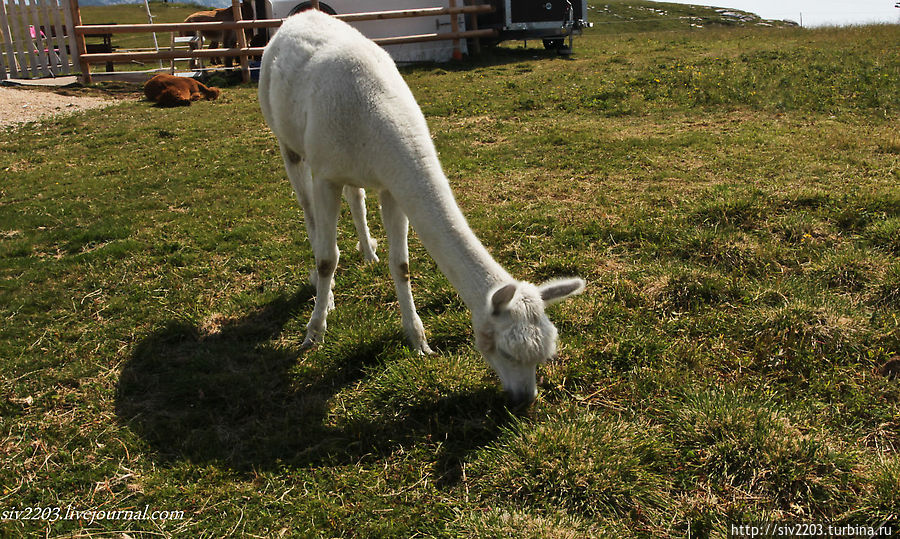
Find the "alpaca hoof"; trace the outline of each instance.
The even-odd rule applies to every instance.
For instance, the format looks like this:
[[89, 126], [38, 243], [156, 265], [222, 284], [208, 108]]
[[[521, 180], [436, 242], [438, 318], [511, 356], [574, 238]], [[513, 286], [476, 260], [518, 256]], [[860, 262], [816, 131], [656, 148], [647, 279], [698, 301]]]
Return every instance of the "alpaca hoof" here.
[[412, 323], [404, 323], [404, 330], [411, 347], [419, 356], [430, 355], [435, 354], [430, 347], [429, 348], [423, 325], [417, 315], [415, 319]]
[[324, 342], [324, 332], [321, 333], [319, 332], [308, 331], [305, 339], [301, 345], [300, 348], [301, 351], [306, 351], [312, 349], [316, 347]]
[[357, 242], [356, 247], [357, 251], [361, 253], [365, 263], [374, 263], [379, 261], [379, 258], [376, 253], [377, 247], [377, 241], [370, 238], [369, 241], [369, 249], [363, 249], [361, 242]]
[[299, 350], [302, 352], [308, 351], [316, 347], [319, 343], [307, 337], [301, 345]]

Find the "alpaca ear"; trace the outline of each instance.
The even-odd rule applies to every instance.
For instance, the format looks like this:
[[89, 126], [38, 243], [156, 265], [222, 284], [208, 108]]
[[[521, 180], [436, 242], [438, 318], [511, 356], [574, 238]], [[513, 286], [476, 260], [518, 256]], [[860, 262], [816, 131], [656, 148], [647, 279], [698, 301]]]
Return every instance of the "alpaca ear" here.
[[578, 278], [571, 278], [569, 279], [558, 279], [546, 282], [538, 287], [540, 292], [541, 297], [545, 304], [550, 305], [557, 303], [573, 295], [580, 294], [584, 289], [586, 285], [585, 280]]
[[514, 297], [516, 290], [516, 285], [511, 283], [502, 287], [493, 293], [491, 299], [492, 311], [495, 316], [504, 309]]

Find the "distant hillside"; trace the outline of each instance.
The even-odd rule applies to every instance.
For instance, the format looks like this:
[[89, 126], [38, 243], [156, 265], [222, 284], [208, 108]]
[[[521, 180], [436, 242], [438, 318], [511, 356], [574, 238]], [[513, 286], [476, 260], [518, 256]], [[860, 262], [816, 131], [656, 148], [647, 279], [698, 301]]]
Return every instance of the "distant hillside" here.
[[[588, 19], [602, 32], [616, 32], [645, 31], [691, 27], [699, 28], [712, 25], [723, 26], [797, 26], [792, 21], [765, 20], [752, 13], [734, 9], [655, 2], [643, 0], [614, 0], [606, 2], [590, 0], [588, 8]], [[79, 0], [81, 6], [102, 6], [122, 4], [142, 4], [144, 0]], [[196, 0], [188, 4], [210, 7], [225, 7], [231, 5], [230, 0]], [[727, 0], [722, 1], [727, 5]]]
[[[594, 28], [602, 33], [640, 32], [687, 28], [720, 27], [724, 26], [735, 27], [790, 27], [797, 26], [796, 22], [763, 19], [756, 14], [735, 9], [648, 1], [644, 0], [613, 0], [589, 2], [588, 11], [588, 20], [594, 24]], [[722, 0], [722, 4], [727, 4], [728, 0]]]

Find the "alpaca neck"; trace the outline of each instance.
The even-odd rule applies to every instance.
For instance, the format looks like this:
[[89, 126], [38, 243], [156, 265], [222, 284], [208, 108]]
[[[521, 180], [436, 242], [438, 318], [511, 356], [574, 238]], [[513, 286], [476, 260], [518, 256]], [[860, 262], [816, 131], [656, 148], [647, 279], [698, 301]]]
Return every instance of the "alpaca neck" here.
[[486, 308], [489, 293], [500, 285], [512, 282], [512, 278], [500, 264], [496, 262], [471, 229], [456, 202], [447, 180], [435, 155], [434, 159], [426, 159], [424, 164], [395, 177], [398, 185], [389, 190], [403, 208], [422, 243], [473, 314], [480, 316]]

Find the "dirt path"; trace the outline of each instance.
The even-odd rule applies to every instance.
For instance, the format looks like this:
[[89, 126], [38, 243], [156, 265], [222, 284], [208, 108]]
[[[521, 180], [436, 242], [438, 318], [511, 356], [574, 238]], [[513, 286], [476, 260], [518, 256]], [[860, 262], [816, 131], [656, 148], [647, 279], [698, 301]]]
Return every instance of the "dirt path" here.
[[37, 120], [81, 110], [108, 106], [117, 102], [118, 98], [98, 93], [87, 93], [77, 89], [57, 89], [4, 87], [0, 85], [0, 128]]

